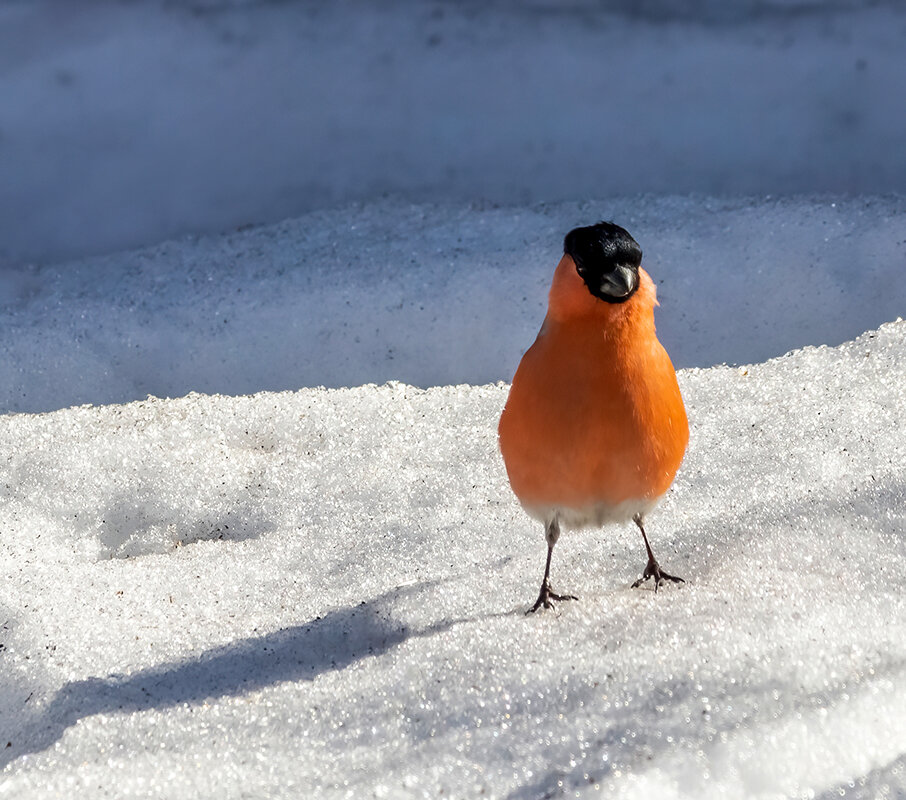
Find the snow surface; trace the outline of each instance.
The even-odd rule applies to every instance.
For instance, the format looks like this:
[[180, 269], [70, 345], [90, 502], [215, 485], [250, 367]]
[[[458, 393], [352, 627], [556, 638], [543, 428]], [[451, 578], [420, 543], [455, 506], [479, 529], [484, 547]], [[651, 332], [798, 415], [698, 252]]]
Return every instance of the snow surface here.
[[275, 222], [311, 210], [394, 194], [420, 202], [487, 200], [509, 205], [640, 193], [766, 194], [906, 192], [904, 76], [906, 72], [906, 9], [900, 0], [570, 0], [405, 0], [309, 2], [174, 0], [111, 3], [104, 0], [0, 0], [0, 264], [58, 261], [158, 242], [184, 233], [217, 232], [245, 224]]
[[0, 418], [7, 455], [0, 468], [1, 727], [7, 740], [0, 793], [4, 797], [644, 797], [897, 797], [906, 792], [906, 611], [902, 573], [906, 549], [906, 322], [897, 321], [834, 349], [811, 347], [759, 365], [684, 370], [679, 377], [692, 421], [691, 447], [672, 491], [649, 524], [660, 562], [688, 580], [658, 593], [628, 588], [644, 564], [643, 547], [631, 525], [563, 536], [555, 551], [554, 584], [582, 597], [552, 613], [522, 615], [536, 595], [545, 556], [542, 532], [521, 510], [508, 489], [494, 436], [506, 384], [418, 389], [399, 383], [230, 397], [204, 395]]

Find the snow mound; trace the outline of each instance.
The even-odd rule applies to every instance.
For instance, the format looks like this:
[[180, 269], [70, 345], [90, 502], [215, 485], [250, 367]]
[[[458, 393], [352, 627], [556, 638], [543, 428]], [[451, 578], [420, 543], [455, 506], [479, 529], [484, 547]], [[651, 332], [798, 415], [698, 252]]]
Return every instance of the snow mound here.
[[552, 272], [562, 252], [562, 238], [570, 228], [606, 218], [627, 226], [644, 248], [644, 263], [657, 283], [661, 304], [656, 317], [659, 334], [678, 367], [757, 362], [808, 344], [839, 344], [902, 314], [906, 306], [906, 207], [902, 198], [717, 199], [700, 197], [636, 197], [520, 208], [382, 203], [317, 212], [278, 225], [162, 244], [148, 249], [53, 267], [0, 271], [0, 411], [45, 411], [86, 403], [105, 404], [198, 391], [232, 395], [315, 386], [341, 387], [396, 380], [421, 387], [510, 380], [520, 357], [540, 327]]
[[690, 449], [673, 490], [650, 519], [649, 533], [662, 565], [689, 581], [658, 593], [628, 588], [644, 564], [643, 547], [631, 525], [564, 535], [554, 552], [554, 585], [582, 597], [555, 612], [524, 617], [542, 575], [544, 546], [541, 528], [526, 517], [509, 491], [494, 437], [506, 384], [419, 389], [402, 384], [222, 397], [201, 396], [0, 418], [7, 455], [0, 467], [0, 646], [0, 727], [6, 738], [0, 797], [369, 796], [608, 797], [896, 797], [906, 792], [906, 601], [901, 590], [906, 544], [906, 322], [898, 320], [836, 348], [812, 347], [757, 365], [684, 370], [679, 376], [693, 426]]

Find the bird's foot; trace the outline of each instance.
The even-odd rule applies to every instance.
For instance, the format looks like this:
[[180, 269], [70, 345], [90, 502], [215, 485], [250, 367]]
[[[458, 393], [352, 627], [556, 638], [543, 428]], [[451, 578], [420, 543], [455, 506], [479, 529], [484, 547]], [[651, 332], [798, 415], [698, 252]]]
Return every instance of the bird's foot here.
[[685, 582], [683, 578], [669, 574], [663, 571], [655, 559], [650, 558], [641, 578], [637, 580], [632, 584], [632, 588], [637, 588], [650, 578], [654, 578], [655, 592], [657, 592], [660, 585], [666, 581], [671, 581], [677, 583], [681, 583]]
[[533, 613], [543, 606], [545, 608], [550, 609], [554, 608], [553, 602], [573, 600], [578, 600], [577, 596], [569, 595], [559, 595], [552, 592], [549, 580], [545, 579], [542, 584], [538, 597], [533, 607], [526, 611], [526, 615]]

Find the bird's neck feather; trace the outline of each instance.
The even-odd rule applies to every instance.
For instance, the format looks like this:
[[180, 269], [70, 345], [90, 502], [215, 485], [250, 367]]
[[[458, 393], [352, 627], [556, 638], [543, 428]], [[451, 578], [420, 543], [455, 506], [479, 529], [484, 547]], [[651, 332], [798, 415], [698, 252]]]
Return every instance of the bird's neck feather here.
[[636, 292], [624, 303], [608, 303], [593, 296], [578, 273], [571, 257], [565, 254], [556, 269], [550, 291], [547, 318], [550, 324], [575, 324], [599, 327], [610, 335], [630, 331], [635, 335], [642, 333], [654, 334], [653, 310], [657, 303], [654, 283], [644, 269], [639, 268], [639, 286]]

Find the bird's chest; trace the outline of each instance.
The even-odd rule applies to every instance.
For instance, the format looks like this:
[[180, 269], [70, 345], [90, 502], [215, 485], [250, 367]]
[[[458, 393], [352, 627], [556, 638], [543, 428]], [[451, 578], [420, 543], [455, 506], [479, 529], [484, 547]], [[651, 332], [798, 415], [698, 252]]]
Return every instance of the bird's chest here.
[[605, 437], [611, 441], [634, 433], [638, 424], [651, 416], [658, 399], [657, 384], [661, 377], [656, 354], [626, 347], [624, 343], [603, 337], [577, 337], [572, 341], [563, 341], [553, 336], [539, 341], [539, 349], [532, 360], [547, 365], [546, 369], [539, 369], [527, 364], [526, 377], [531, 385], [523, 389], [529, 403], [534, 405], [541, 428], [549, 428], [553, 435], [583, 439]]
[[[632, 347], [611, 338], [575, 337], [570, 343], [551, 338], [539, 341], [538, 353], [533, 353], [515, 399], [532, 421], [527, 427], [536, 432], [535, 457], [545, 463], [548, 485], [561, 487], [562, 493], [583, 497], [608, 497], [616, 501], [626, 497], [641, 497], [662, 489], [659, 476], [674, 472], [678, 462], [675, 451], [680, 445], [685, 418], [672, 365], [656, 341], [653, 346], [635, 341]], [[548, 367], [542, 370], [532, 364], [536, 361]]]

